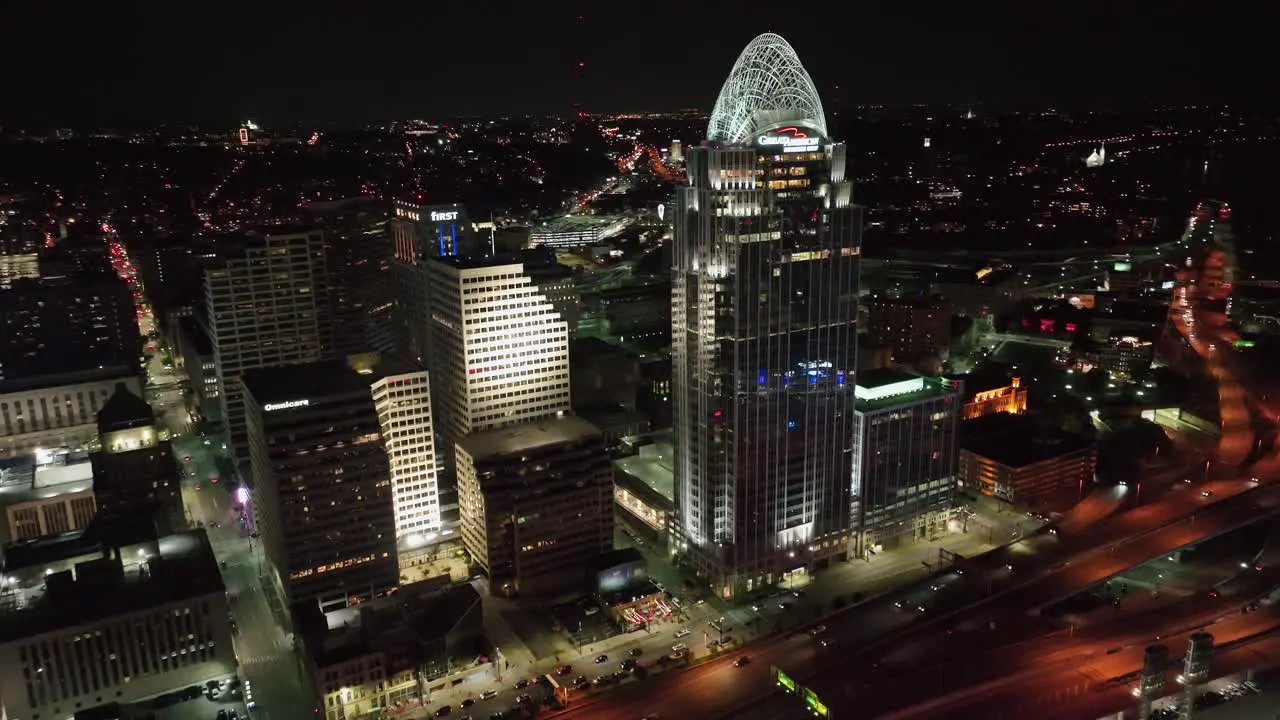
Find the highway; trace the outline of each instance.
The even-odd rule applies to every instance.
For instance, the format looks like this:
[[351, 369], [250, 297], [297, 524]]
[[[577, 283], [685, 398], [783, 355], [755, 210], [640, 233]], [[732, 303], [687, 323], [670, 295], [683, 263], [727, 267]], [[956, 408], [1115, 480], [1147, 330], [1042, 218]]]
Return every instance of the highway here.
[[[1280, 486], [1270, 484], [1280, 467], [1275, 458], [1267, 458], [1244, 474], [1241, 466], [1254, 444], [1245, 391], [1228, 369], [1226, 346], [1219, 344], [1229, 330], [1210, 318], [1208, 323], [1189, 313], [1178, 313], [1180, 299], [1175, 296], [1174, 323], [1190, 318], [1199, 335], [1188, 342], [1220, 382], [1220, 413], [1224, 422], [1218, 465], [1205, 472], [1207, 482], [1194, 484], [1124, 513], [1113, 516], [1120, 498], [1100, 497], [1056, 526], [1008, 547], [964, 562], [962, 577], [952, 571], [823, 620], [834, 646], [826, 649], [806, 633], [773, 640], [747, 650], [753, 662], [741, 668], [732, 666], [733, 654], [688, 671], [652, 679], [645, 690], [623, 690], [606, 701], [568, 711], [560, 717], [637, 718], [657, 712], [660, 717], [786, 718], [807, 716], [799, 698], [773, 692], [767, 665], [777, 665], [802, 684], [814, 689], [837, 717], [855, 707], [858, 716], [873, 717], [870, 707], [882, 693], [894, 670], [907, 669], [915, 684], [897, 695], [903, 705], [931, 695], [920, 686], [921, 665], [939, 653], [939, 643], [954, 642], [957, 654], [967, 660], [997, 645], [985, 637], [1008, 618], [1025, 618], [1025, 611], [1066, 598], [1144, 562], [1280, 510]], [[1142, 635], [1169, 618], [1194, 623], [1208, 620], [1183, 613], [1217, 612], [1220, 607], [1207, 602], [1200, 607], [1183, 608], [1098, 638], [1096, 628], [1084, 636], [1103, 650], [1140, 642]], [[1126, 649], [1096, 661], [1102, 674], [1113, 665], [1127, 674], [1138, 667]], [[1058, 678], [1046, 684], [1062, 703], [1079, 683], [1063, 683]], [[1080, 648], [1067, 642], [1058, 655], [1068, 659]], [[1249, 616], [1244, 622], [1275, 622], [1272, 616]], [[1228, 594], [1222, 602], [1239, 608], [1239, 599]], [[985, 710], [975, 705], [967, 717], [982, 717]], [[928, 586], [941, 580], [946, 587], [935, 594]], [[998, 704], [979, 692], [974, 702]], [[974, 667], [1001, 667], [1000, 663], [973, 662]], [[1266, 567], [1259, 581], [1275, 581]], [[1193, 312], [1198, 303], [1190, 296], [1185, 306]], [[1183, 240], [1200, 240], [1191, 231]]]

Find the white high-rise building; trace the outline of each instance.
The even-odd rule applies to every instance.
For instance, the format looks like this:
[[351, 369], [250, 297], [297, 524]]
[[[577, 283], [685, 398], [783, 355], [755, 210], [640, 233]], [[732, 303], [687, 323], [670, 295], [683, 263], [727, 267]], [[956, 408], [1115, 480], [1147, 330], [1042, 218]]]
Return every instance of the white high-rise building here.
[[384, 376], [372, 385], [373, 397], [389, 460], [395, 515], [396, 534], [398, 539], [407, 539], [411, 545], [426, 541], [441, 529], [428, 373], [424, 370]]
[[206, 318], [216, 366], [219, 398], [229, 447], [239, 464], [249, 460], [243, 392], [238, 379], [245, 370], [318, 361], [326, 351], [325, 333], [329, 330], [327, 319], [327, 277], [324, 236], [320, 230], [302, 227], [271, 227], [225, 240], [232, 245], [225, 251], [223, 264], [205, 271]]
[[426, 356], [433, 386], [435, 427], [443, 444], [440, 452], [446, 466], [452, 468], [457, 442], [469, 434], [565, 413], [570, 410], [568, 325], [520, 263], [497, 264], [457, 257], [428, 260], [430, 331]]
[[668, 161], [672, 164], [677, 164], [683, 162], [683, 154], [681, 141], [677, 139], [674, 139], [671, 144], [668, 157]]

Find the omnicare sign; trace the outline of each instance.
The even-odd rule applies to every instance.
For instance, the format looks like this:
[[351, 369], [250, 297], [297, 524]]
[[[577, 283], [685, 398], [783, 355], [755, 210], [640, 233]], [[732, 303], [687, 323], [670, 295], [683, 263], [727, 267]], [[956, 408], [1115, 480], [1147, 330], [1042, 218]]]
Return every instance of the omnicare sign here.
[[798, 127], [785, 127], [772, 131], [766, 135], [757, 136], [757, 144], [761, 146], [780, 146], [784, 152], [801, 152], [817, 150], [821, 144], [821, 138], [809, 135], [806, 131]]
[[268, 412], [306, 407], [310, 405], [309, 399], [301, 399], [276, 403], [264, 404], [263, 411]]

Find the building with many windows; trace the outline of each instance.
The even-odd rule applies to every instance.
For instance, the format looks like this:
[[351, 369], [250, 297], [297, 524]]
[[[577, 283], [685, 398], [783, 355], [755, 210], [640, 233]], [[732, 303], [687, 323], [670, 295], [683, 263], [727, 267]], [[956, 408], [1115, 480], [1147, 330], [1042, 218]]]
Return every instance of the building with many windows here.
[[180, 492], [177, 466], [170, 441], [157, 427], [151, 407], [121, 383], [97, 416], [100, 436], [96, 451], [92, 455], [93, 488], [99, 511], [115, 517], [150, 515], [162, 521], [162, 532], [186, 526]]
[[456, 443], [469, 434], [554, 416], [570, 410], [570, 389], [567, 324], [520, 263], [506, 264], [461, 258], [444, 258], [428, 262], [430, 325], [428, 364], [432, 379], [435, 428], [441, 440], [441, 455], [445, 466], [450, 468]]
[[579, 588], [585, 580], [585, 569], [613, 545], [613, 469], [601, 434], [593, 425], [575, 417], [562, 417], [472, 434], [458, 443], [458, 486], [462, 539], [473, 560], [489, 577], [491, 593], [549, 595]]
[[958, 471], [957, 430], [962, 396], [959, 382], [943, 378], [930, 378], [895, 369], [879, 369], [859, 373], [856, 386], [857, 402], [853, 417], [854, 439], [851, 519], [855, 531], [855, 554], [861, 556], [870, 551], [912, 538], [926, 538], [945, 533], [953, 505]]
[[65, 275], [20, 279], [0, 288], [0, 382], [26, 380], [111, 366], [136, 366], [141, 347], [134, 303], [127, 285], [115, 275], [104, 272], [72, 272]]
[[829, 138], [824, 112], [814, 85], [790, 45], [778, 35], [765, 34], [753, 39], [737, 60], [718, 97], [703, 145], [685, 150], [688, 185], [678, 188], [674, 206], [672, 377], [675, 440], [675, 515], [671, 527], [678, 549], [723, 597], [754, 590], [845, 556], [849, 537], [849, 476], [862, 211], [852, 201], [846, 146]]
[[142, 393], [143, 380], [136, 363], [41, 377], [31, 380], [0, 382], [0, 457], [12, 457], [33, 452], [38, 448], [85, 448], [99, 436], [95, 417], [121, 382], [135, 395]]
[[124, 704], [235, 674], [236, 661], [232, 645], [226, 594], [213, 553], [204, 531], [110, 543], [77, 534], [7, 548], [0, 600], [0, 714], [8, 718], [68, 718], [80, 711], [116, 702]]
[[[423, 514], [419, 501], [430, 507], [433, 469], [428, 428], [419, 427], [423, 411], [417, 405], [426, 399], [425, 379], [417, 369], [372, 355], [247, 371], [242, 376], [253, 481], [253, 515], [275, 583], [289, 604], [316, 603], [325, 613], [391, 593], [400, 580], [397, 547], [397, 498], [406, 499], [405, 522], [416, 521]], [[393, 462], [388, 450], [395, 452], [394, 477], [408, 482], [398, 488], [393, 481]]]
[[205, 271], [206, 318], [218, 376], [218, 396], [229, 449], [239, 464], [249, 461], [244, 404], [238, 379], [246, 370], [309, 362], [321, 359], [331, 344], [325, 340], [331, 329], [327, 321], [327, 270], [323, 232], [313, 228], [276, 226], [227, 239], [223, 263]]
[[1093, 486], [1097, 456], [1096, 443], [1091, 439], [1059, 429], [1042, 427], [1024, 416], [990, 416], [993, 432], [979, 434], [965, 439], [960, 450], [959, 478], [963, 486], [973, 491], [1003, 500], [1020, 509], [1044, 514], [1063, 511], [1077, 504]]

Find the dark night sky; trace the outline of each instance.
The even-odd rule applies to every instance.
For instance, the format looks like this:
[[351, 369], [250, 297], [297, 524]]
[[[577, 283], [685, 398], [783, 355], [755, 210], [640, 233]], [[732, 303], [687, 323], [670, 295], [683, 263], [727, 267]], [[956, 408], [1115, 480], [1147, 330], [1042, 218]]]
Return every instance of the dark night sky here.
[[780, 32], [794, 45], [830, 107], [837, 82], [840, 103], [986, 102], [995, 106], [1062, 104], [1104, 108], [1167, 101], [1276, 99], [1275, 59], [1263, 2], [1128, 0], [1064, 2], [973, 1], [792, 3], [737, 0], [538, 2], [471, 0], [464, 2], [192, 2], [43, 0], [9, 3], [0, 50], [0, 122], [67, 125], [179, 121], [226, 123], [249, 117], [269, 125], [293, 121], [347, 123], [417, 116], [568, 111], [576, 100], [591, 111], [708, 108], [740, 49], [758, 32]]

